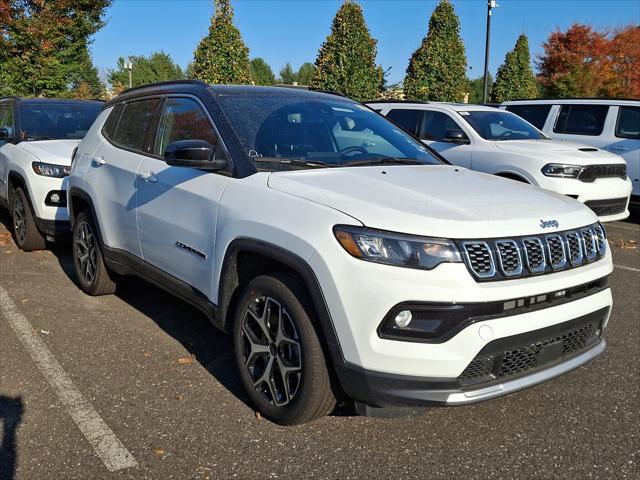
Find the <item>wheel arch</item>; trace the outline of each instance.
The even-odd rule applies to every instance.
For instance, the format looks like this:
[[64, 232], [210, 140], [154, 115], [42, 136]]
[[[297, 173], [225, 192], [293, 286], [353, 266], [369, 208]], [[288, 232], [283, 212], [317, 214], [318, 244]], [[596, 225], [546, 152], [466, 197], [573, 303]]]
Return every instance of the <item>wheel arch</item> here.
[[509, 171], [501, 171], [494, 174], [497, 176], [533, 185], [536, 185], [531, 180], [521, 173], [517, 172]]
[[69, 214], [69, 220], [72, 230], [78, 213], [86, 209], [88, 209], [91, 213], [101, 247], [105, 246], [104, 245], [100, 227], [93, 202], [89, 194], [83, 190], [76, 187], [71, 187], [68, 192], [68, 197], [67, 206]]

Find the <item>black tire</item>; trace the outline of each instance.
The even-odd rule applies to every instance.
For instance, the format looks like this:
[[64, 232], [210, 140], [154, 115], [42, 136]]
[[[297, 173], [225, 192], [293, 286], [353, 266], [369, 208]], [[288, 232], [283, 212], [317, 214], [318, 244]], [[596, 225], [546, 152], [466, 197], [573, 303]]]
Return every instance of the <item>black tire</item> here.
[[46, 239], [37, 228], [33, 214], [26, 193], [20, 186], [13, 191], [11, 209], [14, 238], [18, 247], [24, 251], [42, 250], [46, 248]]
[[[251, 281], [242, 294], [234, 316], [233, 329], [234, 354], [239, 369], [242, 382], [250, 398], [261, 415], [281, 425], [296, 425], [308, 422], [327, 415], [333, 411], [336, 401], [332, 389], [328, 364], [323, 350], [319, 331], [313, 321], [314, 312], [305, 290], [300, 287], [300, 281], [285, 272], [258, 276]], [[267, 329], [267, 333], [260, 327], [262, 323]]]
[[100, 244], [94, 222], [91, 216], [87, 211], [83, 211], [77, 217], [74, 224], [73, 232], [72, 247], [74, 264], [77, 282], [80, 288], [86, 293], [93, 296], [105, 295], [114, 293], [116, 289], [116, 284], [112, 279], [108, 270], [104, 262]]

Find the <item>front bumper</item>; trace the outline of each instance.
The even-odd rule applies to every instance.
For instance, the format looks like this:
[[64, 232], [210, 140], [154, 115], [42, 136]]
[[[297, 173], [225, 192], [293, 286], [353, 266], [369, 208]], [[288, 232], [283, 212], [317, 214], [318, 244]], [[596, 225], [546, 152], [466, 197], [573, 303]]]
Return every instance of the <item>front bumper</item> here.
[[604, 352], [607, 343], [601, 338], [602, 329], [608, 318], [610, 308], [605, 308], [558, 325], [500, 339], [489, 343], [457, 378], [426, 378], [376, 372], [353, 366], [346, 366], [339, 372], [345, 392], [356, 401], [366, 405], [383, 408], [403, 406], [419, 407], [435, 405], [462, 405], [486, 400], [511, 393], [544, 382], [576, 368], [592, 360]]
[[50, 239], [58, 241], [68, 239], [71, 235], [71, 230], [69, 221], [53, 220], [35, 217], [35, 222], [39, 231]]

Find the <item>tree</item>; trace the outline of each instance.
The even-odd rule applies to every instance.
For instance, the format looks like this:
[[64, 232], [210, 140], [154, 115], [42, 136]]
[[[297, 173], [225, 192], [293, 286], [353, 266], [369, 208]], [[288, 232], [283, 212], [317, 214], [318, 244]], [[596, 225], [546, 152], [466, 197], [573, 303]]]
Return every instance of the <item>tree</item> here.
[[[149, 57], [141, 56], [129, 57], [132, 64], [132, 86], [136, 86], [163, 81], [181, 79], [185, 78], [183, 71], [177, 64], [175, 64], [169, 55], [163, 52], [154, 52]], [[117, 61], [117, 65], [116, 69], [108, 71], [107, 78], [110, 84], [114, 87], [118, 85], [122, 87], [129, 85], [129, 73], [125, 66], [125, 58], [119, 57]]]
[[249, 60], [249, 50], [244, 43], [240, 32], [233, 23], [233, 10], [229, 0], [214, 0], [215, 11], [211, 21], [208, 35], [202, 39], [195, 51], [192, 72], [194, 77], [213, 84], [248, 84], [251, 80], [251, 70]]
[[640, 99], [640, 26], [636, 25], [630, 25], [615, 33], [611, 41], [610, 54], [613, 62], [613, 66], [615, 74], [618, 79], [618, 86], [613, 93], [615, 96], [619, 96]]
[[[479, 76], [479, 77], [472, 79], [468, 81], [468, 92], [469, 94], [468, 103], [473, 104], [479, 104], [483, 103], [484, 91], [484, 76]], [[493, 83], [493, 78], [490, 72], [488, 75], [488, 83], [491, 84]]]
[[527, 36], [522, 33], [517, 40], [514, 49], [506, 53], [505, 62], [499, 67], [495, 82], [492, 84], [490, 97], [492, 102], [500, 102], [517, 99], [536, 98], [538, 93], [534, 75], [531, 66], [531, 61]]
[[77, 89], [80, 82], [85, 82], [90, 89], [95, 89], [96, 93], [101, 90], [89, 53], [90, 38], [104, 25], [102, 18], [105, 10], [110, 4], [112, 0], [58, 0], [54, 2], [47, 2], [40, 0], [5, 0], [0, 3], [0, 82], [4, 85], [3, 90], [22, 95], [43, 96], [67, 96], [71, 94], [69, 89]]
[[271, 68], [264, 59], [258, 57], [251, 60], [250, 64], [251, 68], [251, 74], [252, 80], [255, 85], [273, 85], [276, 81], [275, 76]]
[[463, 102], [467, 87], [466, 70], [467, 61], [464, 45], [460, 36], [460, 24], [453, 7], [448, 0], [441, 0], [430, 18], [428, 32], [421, 45], [413, 54], [406, 72], [404, 83], [405, 94], [408, 99]]
[[297, 77], [290, 63], [288, 61], [279, 73], [279, 82], [282, 84], [292, 85], [297, 82]]
[[309, 85], [311, 82], [315, 72], [315, 68], [314, 64], [309, 62], [304, 62], [300, 67], [296, 75], [297, 77], [297, 82], [301, 85]]
[[336, 91], [360, 101], [375, 98], [382, 89], [383, 81], [383, 69], [375, 63], [377, 52], [377, 41], [371, 37], [364, 18], [362, 8], [352, 0], [345, 0], [336, 15], [333, 21], [330, 34], [320, 48], [315, 64], [315, 72], [309, 85], [311, 89]]

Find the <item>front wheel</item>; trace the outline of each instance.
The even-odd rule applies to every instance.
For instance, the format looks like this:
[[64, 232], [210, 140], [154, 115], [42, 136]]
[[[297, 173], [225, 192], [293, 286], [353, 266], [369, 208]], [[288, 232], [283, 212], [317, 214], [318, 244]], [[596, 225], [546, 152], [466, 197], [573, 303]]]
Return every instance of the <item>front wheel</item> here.
[[312, 321], [313, 310], [305, 292], [299, 287], [300, 282], [285, 273], [258, 276], [246, 287], [238, 305], [234, 320], [234, 353], [243, 384], [256, 408], [264, 417], [283, 425], [298, 425], [313, 420], [331, 413], [336, 403], [331, 386], [330, 375], [318, 332]]
[[81, 289], [86, 293], [93, 296], [111, 294], [115, 292], [116, 285], [111, 278], [108, 270], [104, 262], [102, 253], [93, 220], [86, 212], [81, 212], [74, 223], [73, 234], [72, 247], [75, 270], [78, 283]]
[[46, 248], [46, 241], [44, 237], [37, 228], [34, 216], [29, 205], [26, 192], [22, 188], [18, 187], [13, 193], [12, 198], [12, 208], [11, 208], [13, 224], [13, 231], [16, 243], [19, 248], [24, 251], [28, 251], [41, 250]]

